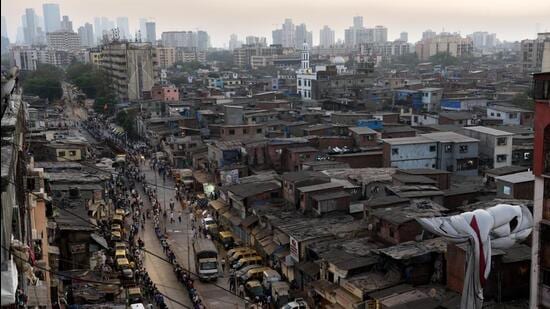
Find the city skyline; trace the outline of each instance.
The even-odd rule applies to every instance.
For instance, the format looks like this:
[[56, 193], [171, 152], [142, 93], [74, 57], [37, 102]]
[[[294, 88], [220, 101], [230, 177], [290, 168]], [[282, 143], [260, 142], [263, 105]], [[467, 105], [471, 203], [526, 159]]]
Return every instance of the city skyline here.
[[[352, 26], [354, 16], [363, 16], [365, 27], [373, 28], [377, 25], [382, 25], [388, 28], [388, 40], [397, 39], [402, 31], [408, 32], [410, 42], [416, 42], [421, 38], [422, 32], [428, 29], [436, 31], [459, 32], [464, 36], [477, 31], [486, 31], [497, 34], [499, 40], [516, 41], [535, 37], [536, 33], [548, 30], [550, 25], [544, 13], [550, 11], [550, 4], [532, 0], [518, 5], [496, 6], [497, 2], [487, 1], [480, 3], [472, 1], [449, 5], [429, 0], [415, 5], [404, 2], [392, 3], [383, 7], [371, 1], [357, 4], [347, 0], [337, 4], [312, 2], [299, 3], [283, 2], [283, 7], [293, 6], [294, 10], [281, 11], [274, 8], [272, 4], [263, 2], [246, 6], [251, 14], [247, 14], [246, 23], [238, 22], [242, 10], [235, 10], [217, 1], [199, 4], [189, 3], [182, 4], [170, 3], [171, 7], [182, 6], [182, 10], [175, 9], [168, 11], [162, 16], [149, 17], [154, 8], [144, 3], [129, 11], [126, 0], [113, 3], [102, 0], [95, 0], [96, 4], [86, 8], [84, 15], [76, 3], [62, 0], [53, 3], [59, 4], [61, 15], [68, 15], [75, 25], [74, 30], [88, 22], [93, 23], [94, 17], [104, 17], [104, 4], [111, 7], [109, 19], [114, 20], [121, 16], [128, 17], [131, 36], [138, 30], [141, 18], [156, 19], [156, 32], [184, 30], [189, 31], [204, 30], [210, 34], [212, 47], [227, 47], [230, 35], [234, 33], [243, 38], [250, 35], [266, 37], [270, 40], [272, 30], [280, 28], [286, 18], [291, 18], [296, 25], [303, 23], [307, 25], [308, 31], [313, 31], [313, 45], [319, 45], [319, 32], [325, 24], [335, 31], [335, 40], [344, 39], [344, 30]], [[10, 41], [15, 41], [17, 28], [21, 26], [20, 19], [26, 8], [33, 8], [38, 15], [42, 13], [42, 5], [49, 2], [32, 0], [23, 2], [2, 2], [2, 12], [5, 17]], [[153, 4], [161, 6], [169, 1], [161, 0]], [[208, 19], [201, 18], [203, 12], [208, 11]], [[262, 16], [261, 12], [269, 12], [268, 16]], [[298, 14], [305, 10], [309, 14]], [[414, 20], [406, 16], [415, 16]], [[255, 25], [252, 31], [250, 25]]]

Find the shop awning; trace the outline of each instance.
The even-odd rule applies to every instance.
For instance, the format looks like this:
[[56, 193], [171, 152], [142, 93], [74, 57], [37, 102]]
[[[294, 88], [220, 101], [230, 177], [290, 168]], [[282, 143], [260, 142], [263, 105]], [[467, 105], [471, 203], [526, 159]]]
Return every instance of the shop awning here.
[[109, 249], [109, 247], [105, 238], [97, 234], [93, 233], [89, 235], [91, 236], [91, 238], [97, 243], [106, 249]]
[[265, 252], [267, 255], [271, 255], [276, 251], [279, 246], [275, 243], [274, 242], [270, 242], [265, 246], [263, 248]]
[[210, 200], [210, 205], [214, 210], [218, 211], [226, 206], [224, 202], [220, 200], [212, 200], [211, 202]]
[[222, 214], [222, 216], [228, 220], [231, 224], [235, 226], [239, 226], [241, 224], [242, 220], [234, 211], [228, 211]]
[[308, 262], [303, 262], [296, 264], [296, 268], [297, 268], [305, 274], [313, 278], [315, 278], [319, 273], [320, 268], [318, 264], [310, 261], [306, 261]]
[[251, 215], [253, 216], [249, 216], [243, 220], [242, 220], [241, 224], [244, 228], [248, 228], [249, 227], [255, 223], [258, 222], [259, 219], [258, 218], [256, 215]]

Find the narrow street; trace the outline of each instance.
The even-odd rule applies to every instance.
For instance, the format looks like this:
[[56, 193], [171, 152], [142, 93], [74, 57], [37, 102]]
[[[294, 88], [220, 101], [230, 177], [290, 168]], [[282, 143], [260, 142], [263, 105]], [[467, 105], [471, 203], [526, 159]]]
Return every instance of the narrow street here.
[[[195, 272], [194, 260], [193, 258], [191, 226], [189, 218], [189, 208], [184, 209], [175, 207], [174, 215], [174, 223], [170, 223], [170, 218], [168, 214], [166, 228], [168, 236], [168, 242], [176, 255], [178, 262], [185, 268]], [[228, 278], [227, 274], [218, 279], [216, 283], [203, 283], [196, 279], [194, 283], [197, 290], [207, 308], [245, 308], [245, 301], [233, 294], [228, 292], [229, 288]], [[155, 278], [162, 278], [163, 282], [175, 281], [174, 284], [181, 285], [176, 279], [173, 273], [171, 266], [161, 261], [154, 257], [147, 256], [145, 260], [146, 267], [153, 281], [157, 282]], [[175, 191], [167, 188], [174, 188], [174, 182], [170, 177], [166, 177], [166, 182], [157, 173], [156, 177], [157, 189], [157, 195], [162, 208], [165, 206], [169, 211], [169, 204], [171, 198], [175, 200]], [[145, 238], [145, 245], [147, 249], [164, 256], [162, 249], [153, 229], [152, 222], [148, 222], [146, 227]], [[142, 170], [145, 174], [147, 182], [152, 185], [155, 184], [155, 171], [151, 170], [147, 161], [146, 165], [142, 165]], [[172, 297], [174, 292], [161, 286], [157, 285], [162, 292]], [[181, 225], [178, 220], [178, 214], [181, 209], [182, 219]], [[169, 279], [167, 279], [166, 272], [170, 272]], [[162, 270], [165, 266], [169, 269], [166, 271]], [[185, 290], [185, 298], [188, 298]], [[183, 303], [189, 303], [188, 299]], [[220, 251], [221, 255], [226, 253]], [[225, 290], [217, 286], [225, 288]]]
[[[155, 284], [161, 293], [172, 299], [164, 298], [165, 302], [169, 308], [181, 308], [181, 306], [172, 300], [185, 304], [190, 308], [194, 307], [189, 297], [188, 292], [182, 283], [178, 281], [176, 276], [173, 270], [173, 266], [167, 262], [161, 260], [157, 255], [166, 259], [165, 253], [163, 252], [161, 244], [154, 231], [154, 226], [152, 220], [147, 220], [144, 230], [140, 230], [139, 235], [145, 244], [145, 249], [149, 252], [144, 252], [144, 265], [151, 279]], [[138, 190], [143, 199], [145, 209], [152, 207], [141, 185], [138, 185]]]

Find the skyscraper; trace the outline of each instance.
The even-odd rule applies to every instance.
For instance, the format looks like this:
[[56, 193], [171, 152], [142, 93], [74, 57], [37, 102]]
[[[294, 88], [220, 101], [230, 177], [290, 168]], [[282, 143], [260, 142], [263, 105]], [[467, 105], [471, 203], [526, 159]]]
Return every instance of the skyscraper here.
[[129, 24], [128, 17], [117, 17], [116, 20], [116, 25], [119, 30], [120, 34], [120, 38], [125, 39], [129, 39], [130, 37]]
[[378, 25], [374, 29], [374, 41], [378, 43], [383, 43], [387, 42], [387, 31], [388, 31], [386, 27]]
[[295, 27], [295, 46], [293, 46], [297, 49], [303, 48], [303, 44], [307, 42], [308, 46], [312, 46], [312, 32], [308, 32], [307, 29], [306, 25], [303, 23]]
[[363, 17], [361, 16], [356, 16], [354, 17], [353, 18], [353, 27], [356, 29], [360, 29], [364, 27], [363, 21]]
[[265, 37], [249, 36], [247, 36], [246, 39], [246, 44], [249, 45], [254, 45], [267, 46], [267, 42]]
[[361, 16], [357, 16], [353, 17], [353, 26], [345, 30], [345, 44], [350, 47], [354, 46], [359, 43], [358, 40], [359, 33], [365, 30], [363, 22], [363, 17]]
[[231, 50], [231, 51], [237, 48], [241, 47], [242, 43], [242, 42], [239, 41], [238, 38], [237, 34], [231, 34], [229, 42], [229, 50]]
[[156, 42], [156, 26], [155, 22], [146, 22], [145, 26], [146, 28], [146, 41], [152, 43], [154, 46]]
[[102, 32], [103, 32], [102, 28], [101, 19], [100, 17], [94, 17], [94, 33], [96, 41], [99, 43], [102, 36]]
[[287, 18], [282, 26], [282, 43], [283, 47], [295, 47], [296, 45], [295, 34], [295, 26], [290, 18]]
[[28, 8], [25, 10], [24, 21], [24, 40], [25, 44], [27, 44], [31, 45], [35, 43], [36, 39], [36, 16], [33, 8]]
[[102, 37], [106, 34], [110, 36], [112, 32], [112, 31], [115, 27], [115, 25], [114, 21], [109, 20], [107, 17], [103, 17], [102, 16], [101, 21], [102, 32], [100, 36]]
[[406, 32], [402, 32], [401, 31], [399, 40], [401, 41], [408, 42], [408, 33]]
[[436, 36], [436, 32], [433, 31], [429, 29], [425, 31], [422, 34], [422, 40], [425, 40], [433, 38]]
[[1, 16], [1, 37], [8, 37], [7, 30], [6, 20], [5, 16]]
[[62, 17], [61, 24], [61, 30], [68, 32], [74, 32], [73, 30], [73, 26], [72, 21], [70, 21], [69, 17], [65, 15], [65, 16]]
[[326, 25], [320, 30], [320, 43], [319, 45], [324, 48], [327, 48], [335, 44], [335, 34], [334, 30], [333, 30]]
[[200, 51], [205, 51], [209, 48], [210, 40], [208, 33], [205, 31], [199, 31], [201, 30], [197, 31], [197, 50]]
[[78, 28], [78, 32], [80, 39], [81, 45], [87, 47], [91, 47], [95, 45], [94, 42], [94, 33], [92, 25], [89, 23], [85, 23], [85, 25]]
[[43, 5], [44, 25], [44, 29], [45, 33], [57, 31], [61, 29], [61, 24], [60, 9], [58, 4], [52, 3], [44, 3]]
[[147, 30], [146, 32], [146, 27], [147, 19], [143, 18], [140, 18], [139, 21], [139, 31], [141, 35], [141, 40], [145, 40], [146, 38]]
[[282, 45], [282, 29], [277, 29], [272, 31], [272, 44], [278, 45]]

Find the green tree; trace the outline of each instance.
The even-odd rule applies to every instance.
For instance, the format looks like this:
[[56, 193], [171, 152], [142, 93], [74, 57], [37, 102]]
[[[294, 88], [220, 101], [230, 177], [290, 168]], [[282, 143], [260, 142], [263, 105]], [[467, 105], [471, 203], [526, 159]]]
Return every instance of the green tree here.
[[116, 123], [122, 127], [127, 133], [129, 138], [136, 138], [137, 136], [137, 132], [135, 124], [135, 118], [137, 113], [136, 110], [122, 110], [116, 114], [115, 120], [115, 124]]
[[231, 65], [233, 64], [233, 54], [231, 51], [225, 50], [218, 50], [220, 51], [216, 51], [208, 52], [206, 56], [206, 60], [211, 61], [219, 61], [226, 64]]
[[52, 101], [62, 98], [63, 92], [61, 85], [61, 82], [64, 76], [63, 70], [52, 65], [43, 64], [38, 66], [36, 70], [27, 74], [22, 75], [22, 82], [24, 94], [38, 97]]
[[112, 115], [114, 111], [114, 107], [117, 102], [116, 96], [111, 86], [110, 80], [107, 74], [102, 70], [96, 66], [89, 64], [84, 64], [76, 62], [71, 64], [67, 69], [66, 74], [67, 80], [79, 88], [86, 96], [95, 100], [94, 104], [94, 108], [97, 112], [109, 115]]
[[458, 58], [453, 56], [449, 53], [445, 52], [440, 52], [430, 57], [430, 62], [431, 62], [436, 65], [449, 66], [455, 65], [459, 62]]
[[516, 106], [522, 108], [532, 110], [534, 109], [534, 100], [525, 92], [521, 92], [523, 93], [519, 93], [513, 97], [511, 103]]

